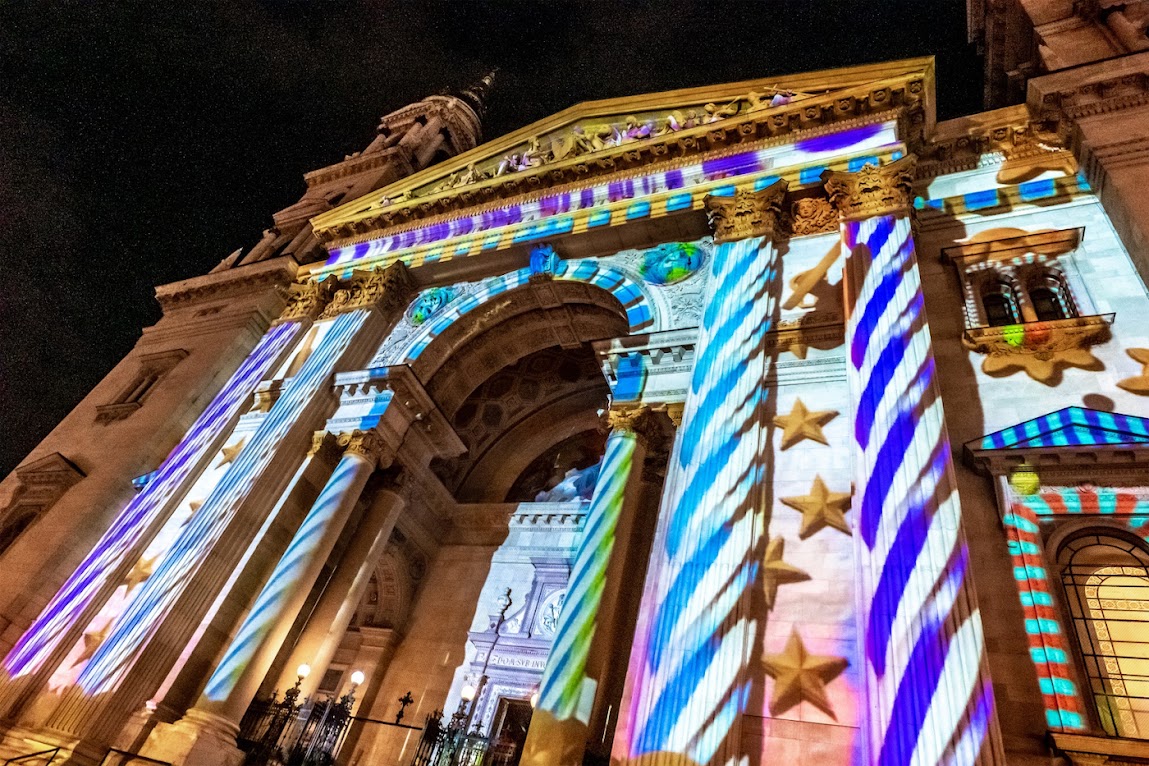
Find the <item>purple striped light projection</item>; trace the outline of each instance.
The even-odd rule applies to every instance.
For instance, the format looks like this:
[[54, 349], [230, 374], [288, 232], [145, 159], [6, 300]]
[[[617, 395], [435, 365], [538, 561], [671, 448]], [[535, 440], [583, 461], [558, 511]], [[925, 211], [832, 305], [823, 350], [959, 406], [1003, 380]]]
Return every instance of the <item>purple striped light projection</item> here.
[[4, 667], [11, 676], [21, 676], [41, 670], [60, 649], [70, 647], [104, 600], [119, 583], [118, 571], [148, 539], [171, 508], [171, 502], [187, 484], [205, 459], [213, 455], [251, 392], [297, 335], [299, 323], [284, 323], [272, 327], [191, 427], [140, 493], [134, 497], [93, 549], [17, 642], [4, 661]]

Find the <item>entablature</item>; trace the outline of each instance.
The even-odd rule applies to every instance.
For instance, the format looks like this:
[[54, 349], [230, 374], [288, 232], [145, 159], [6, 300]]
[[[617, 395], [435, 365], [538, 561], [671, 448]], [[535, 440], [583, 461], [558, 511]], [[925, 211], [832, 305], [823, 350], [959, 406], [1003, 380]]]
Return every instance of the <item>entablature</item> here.
[[923, 58], [785, 77], [780, 79], [752, 81], [580, 104], [318, 217], [312, 224], [323, 241], [344, 243], [407, 223], [521, 194], [689, 157], [700, 156], [759, 141], [785, 143], [834, 132], [859, 121], [901, 120], [904, 136], [923, 135], [933, 129], [933, 59]]

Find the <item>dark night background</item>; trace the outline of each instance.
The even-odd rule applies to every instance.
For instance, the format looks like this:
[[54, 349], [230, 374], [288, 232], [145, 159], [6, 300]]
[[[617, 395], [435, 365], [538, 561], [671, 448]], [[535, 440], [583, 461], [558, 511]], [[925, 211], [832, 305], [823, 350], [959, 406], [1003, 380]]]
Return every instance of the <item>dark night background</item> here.
[[334, 162], [368, 144], [379, 116], [445, 87], [466, 85], [494, 65], [502, 68], [486, 121], [486, 136], [497, 136], [580, 101], [930, 54], [937, 55], [939, 117], [943, 119], [981, 110], [981, 62], [966, 41], [965, 0], [806, 0], [605, 2], [386, 2], [382, 0], [247, 0], [137, 1], [0, 0], [0, 394], [0, 477], [9, 472], [133, 345], [143, 327], [159, 319], [153, 286], [204, 273], [237, 247], [251, 248], [275, 211], [295, 201], [303, 190], [302, 173]]

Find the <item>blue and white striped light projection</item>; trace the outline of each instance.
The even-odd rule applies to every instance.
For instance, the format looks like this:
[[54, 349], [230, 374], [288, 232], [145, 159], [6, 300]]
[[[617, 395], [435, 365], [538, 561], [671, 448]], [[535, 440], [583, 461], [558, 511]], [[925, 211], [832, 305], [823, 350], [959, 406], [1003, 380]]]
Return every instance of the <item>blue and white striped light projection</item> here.
[[[369, 476], [375, 467], [373, 459], [352, 452], [343, 456], [290, 542], [209, 680], [197, 707], [211, 709], [212, 704], [231, 702], [229, 713], [238, 720], [249, 704], [259, 681], [246, 685], [249, 694], [244, 698], [229, 700], [242, 677], [253, 670], [261, 676], [266, 672], [288, 629], [315, 582]], [[282, 635], [275, 641], [265, 640], [277, 627]], [[264, 661], [251, 664], [261, 651]]]
[[59, 654], [77, 641], [83, 628], [118, 584], [115, 574], [156, 529], [158, 522], [171, 510], [171, 502], [187, 484], [206, 457], [213, 455], [251, 392], [298, 334], [299, 323], [289, 322], [272, 327], [204, 411], [138, 494], [134, 497], [101, 539], [7, 655], [3, 665], [11, 676], [20, 676], [44, 669], [50, 671]]
[[860, 502], [857, 538], [868, 612], [865, 628], [871, 762], [885, 766], [942, 763], [968, 764], [993, 762], [996, 757], [992, 690], [984, 671], [984, 647], [981, 624], [970, 590], [968, 553], [961, 530], [961, 513], [953, 472], [909, 219], [904, 216], [883, 215], [842, 224], [843, 243], [850, 254], [849, 272], [856, 275], [855, 304], [847, 322], [848, 378], [857, 404], [854, 421], [856, 489]]
[[[207, 554], [213, 550], [232, 520], [235, 513], [271, 460], [276, 448], [299, 418], [300, 413], [329, 379], [336, 362], [342, 355], [365, 319], [365, 312], [359, 311], [339, 316], [300, 370], [288, 383], [251, 438], [183, 530], [176, 542], [157, 564], [153, 574], [139, 589], [128, 606], [113, 625], [108, 636], [79, 676], [77, 686], [85, 693], [93, 695], [114, 690], [132, 665], [133, 658], [148, 642], [168, 616], [189, 583], [193, 582]], [[66, 702], [52, 717], [63, 726], [75, 721]]]
[[[616, 529], [623, 508], [627, 482], [633, 466], [637, 437], [633, 431], [615, 428], [608, 437], [599, 475], [587, 514], [583, 535], [576, 553], [564, 603], [540, 686], [539, 696], [523, 758], [523, 764], [529, 766], [562, 766], [582, 763], [582, 751], [594, 695], [594, 685], [587, 689], [586, 663], [596, 628], [596, 617], [606, 583], [606, 574], [614, 546]], [[574, 758], [563, 757], [570, 752]]]
[[715, 250], [694, 367], [676, 452], [671, 461], [668, 486], [648, 577], [654, 578], [652, 597], [644, 602], [634, 647], [632, 706], [619, 720], [613, 756], [618, 760], [659, 763], [663, 753], [674, 763], [722, 763], [739, 756], [740, 744], [730, 730], [748, 703], [750, 651], [759, 627], [756, 620], [743, 614], [739, 606], [756, 577], [765, 520], [755, 503], [756, 487], [764, 478], [762, 406], [767, 395], [764, 338], [772, 324], [776, 300], [771, 286], [778, 280], [778, 254], [771, 242], [756, 238], [721, 244]]

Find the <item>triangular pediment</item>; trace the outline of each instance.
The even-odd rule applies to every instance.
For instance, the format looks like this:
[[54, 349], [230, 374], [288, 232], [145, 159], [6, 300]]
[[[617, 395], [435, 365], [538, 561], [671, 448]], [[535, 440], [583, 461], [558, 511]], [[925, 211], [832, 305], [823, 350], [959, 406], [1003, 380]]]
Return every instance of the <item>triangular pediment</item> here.
[[934, 121], [932, 57], [906, 60], [581, 103], [380, 189], [319, 216], [311, 221], [315, 232], [325, 241], [344, 240], [411, 220], [529, 192], [535, 192], [592, 175], [625, 171], [634, 167], [750, 140], [824, 128], [829, 123], [890, 111], [911, 102], [922, 110], [922, 129], [931, 130]]
[[1149, 445], [1149, 419], [1128, 415], [1071, 406], [993, 433], [968, 443], [967, 448], [974, 452], [1005, 450], [1040, 450], [1053, 448], [1134, 446]]

